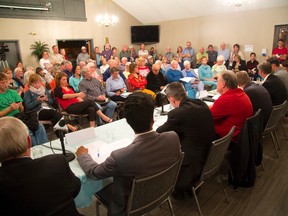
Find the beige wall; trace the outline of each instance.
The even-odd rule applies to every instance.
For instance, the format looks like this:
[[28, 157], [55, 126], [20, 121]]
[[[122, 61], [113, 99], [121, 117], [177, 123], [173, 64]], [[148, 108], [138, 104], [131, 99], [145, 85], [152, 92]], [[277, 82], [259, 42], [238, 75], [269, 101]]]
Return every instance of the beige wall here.
[[[158, 52], [164, 54], [166, 45], [170, 45], [174, 53], [178, 45], [185, 47], [185, 43], [188, 39], [192, 42], [192, 46], [197, 53], [201, 45], [207, 48], [209, 44], [212, 44], [218, 48], [220, 43], [223, 41], [227, 43], [230, 49], [235, 43], [240, 43], [240, 49], [244, 52], [244, 45], [253, 45], [259, 61], [264, 59], [261, 55], [261, 50], [266, 47], [267, 51], [267, 55], [271, 55], [274, 35], [274, 25], [288, 24], [288, 7], [273, 8], [254, 11], [241, 12], [226, 14], [200, 17], [176, 21], [160, 23], [161, 29], [160, 38], [161, 44], [157, 45]], [[249, 53], [244, 53], [246, 60], [249, 60]]]
[[[166, 46], [170, 45], [174, 53], [178, 45], [185, 47], [185, 41], [190, 40], [196, 52], [202, 46], [206, 47], [210, 44], [214, 44], [218, 49], [219, 43], [223, 41], [227, 43], [230, 49], [234, 43], [239, 43], [243, 52], [245, 44], [254, 45], [254, 50], [258, 56], [258, 60], [262, 61], [261, 52], [262, 48], [266, 48], [270, 55], [273, 41], [274, 25], [284, 24], [288, 24], [288, 7], [266, 9], [255, 11], [241, 12], [226, 14], [201, 17], [182, 20], [159, 23], [154, 23], [160, 26], [160, 43], [147, 46], [147, 48], [153, 46], [157, 49], [159, 53], [165, 54]], [[121, 50], [122, 44], [130, 44], [130, 25], [142, 25], [139, 21], [111, 2], [109, 4], [108, 12], [116, 15], [120, 18], [118, 26], [112, 27], [98, 27], [94, 20], [95, 16], [104, 11], [104, 1], [86, 0], [86, 8], [87, 22], [62, 21], [19, 19], [0, 19], [0, 40], [19, 40], [22, 58], [25, 65], [37, 65], [36, 60], [30, 54], [30, 46], [34, 41], [39, 40], [44, 41], [51, 46], [56, 43], [56, 39], [85, 39], [93, 38], [95, 46], [103, 46], [105, 37], [108, 37], [111, 44]], [[249, 53], [244, 53], [247, 61], [249, 57]], [[35, 36], [29, 33], [36, 32]], [[135, 46], [137, 51], [139, 46]]]
[[[86, 10], [87, 22], [64, 21], [44, 20], [18, 19], [0, 19], [0, 40], [19, 40], [22, 59], [25, 66], [30, 65], [37, 66], [36, 59], [30, 55], [31, 51], [30, 46], [34, 41], [39, 40], [48, 43], [50, 47], [56, 43], [56, 40], [63, 39], [93, 39], [94, 43], [94, 46], [103, 46], [105, 41], [105, 37], [108, 37], [111, 44], [121, 49], [123, 43], [130, 44], [130, 25], [138, 25], [141, 23], [116, 5], [109, 1], [108, 8], [109, 13], [117, 15], [120, 19], [118, 25], [114, 27], [98, 27], [94, 19], [97, 14], [104, 12], [104, 1], [94, 0], [86, 0]], [[30, 32], [35, 32], [37, 35], [31, 35]]]

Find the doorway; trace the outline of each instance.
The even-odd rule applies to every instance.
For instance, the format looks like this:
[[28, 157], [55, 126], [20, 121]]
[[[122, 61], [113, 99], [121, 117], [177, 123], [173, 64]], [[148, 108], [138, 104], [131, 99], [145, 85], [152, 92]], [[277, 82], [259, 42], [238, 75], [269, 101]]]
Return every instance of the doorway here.
[[21, 58], [19, 45], [19, 41], [17, 40], [0, 40], [0, 71], [1, 71], [6, 67], [10, 68], [10, 69], [14, 70], [15, 67], [17, 62], [22, 60]]
[[76, 67], [76, 60], [78, 55], [81, 51], [81, 47], [84, 46], [87, 48], [87, 51], [89, 55], [93, 49], [93, 39], [72, 39], [74, 40], [68, 39], [64, 39], [60, 40], [57, 40], [57, 44], [59, 48], [59, 50], [62, 48], [64, 48], [68, 57], [69, 61], [71, 61], [74, 67], [75, 65]]

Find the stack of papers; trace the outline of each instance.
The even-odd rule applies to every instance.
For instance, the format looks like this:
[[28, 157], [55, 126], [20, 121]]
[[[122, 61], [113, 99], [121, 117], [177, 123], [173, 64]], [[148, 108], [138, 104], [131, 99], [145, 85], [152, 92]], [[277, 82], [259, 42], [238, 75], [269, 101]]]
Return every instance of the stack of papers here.
[[193, 82], [195, 81], [195, 77], [184, 77], [186, 78], [182, 78], [179, 80], [186, 82], [186, 83]]

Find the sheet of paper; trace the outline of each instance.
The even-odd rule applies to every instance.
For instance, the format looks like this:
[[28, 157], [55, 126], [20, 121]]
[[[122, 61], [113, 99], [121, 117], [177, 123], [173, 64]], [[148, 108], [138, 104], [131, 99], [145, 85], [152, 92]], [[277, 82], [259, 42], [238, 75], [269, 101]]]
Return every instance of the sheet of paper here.
[[85, 145], [83, 146], [87, 148], [89, 153], [95, 162], [96, 161], [97, 163], [101, 163], [105, 161], [108, 156], [109, 158], [109, 156], [113, 150], [113, 149], [108, 146], [105, 142], [101, 141], [96, 141]]
[[195, 77], [184, 77], [186, 78], [182, 78], [179, 80], [189, 83], [190, 82], [194, 82], [195, 81]]
[[253, 52], [253, 45], [245, 45], [245, 52]]
[[124, 92], [126, 93], [122, 93], [120, 96], [124, 98], [126, 98], [133, 92]]

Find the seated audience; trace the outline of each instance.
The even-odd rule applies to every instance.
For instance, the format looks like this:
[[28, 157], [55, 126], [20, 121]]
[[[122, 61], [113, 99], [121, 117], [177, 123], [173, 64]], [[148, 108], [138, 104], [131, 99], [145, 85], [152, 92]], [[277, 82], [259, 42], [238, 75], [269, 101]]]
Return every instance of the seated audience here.
[[60, 51], [60, 53], [63, 57], [63, 61], [66, 60], [68, 61], [69, 59], [67, 55], [66, 56], [66, 52], [64, 48], [61, 48]]
[[0, 168], [0, 189], [1, 215], [73, 215], [75, 216], [80, 215], [77, 210], [75, 204], [74, 199], [80, 191], [81, 183], [71, 170], [65, 158], [59, 154], [53, 154], [33, 160], [30, 156], [31, 152], [31, 139], [26, 126], [18, 119], [11, 117], [4, 117], [0, 119], [0, 162], [2, 165]]
[[184, 78], [185, 77], [191, 77], [196, 79], [192, 80], [191, 81], [192, 88], [197, 89], [199, 91], [204, 91], [204, 83], [201, 81], [200, 81], [198, 77], [194, 71], [191, 67], [191, 66], [190, 62], [186, 60], [185, 62], [184, 60], [184, 65], [185, 69], [181, 71]]
[[102, 84], [103, 82], [103, 76], [96, 66], [95, 62], [94, 61], [92, 62], [87, 63], [87, 66], [90, 67], [91, 72], [91, 76], [96, 79], [100, 81]]
[[18, 93], [19, 96], [21, 96], [24, 91], [24, 88], [16, 82], [16, 80], [11, 77], [13, 76], [12, 73], [11, 69], [7, 68], [4, 68], [3, 73], [5, 73], [7, 75], [8, 81], [8, 88], [14, 90]]
[[72, 88], [73, 87], [75, 93], [78, 93], [79, 91], [79, 83], [82, 81], [83, 77], [81, 74], [81, 71], [80, 66], [76, 66], [75, 70], [74, 71], [74, 75], [69, 78], [69, 84]]
[[186, 192], [190, 196], [192, 196], [191, 188], [198, 181], [212, 142], [215, 138], [213, 119], [210, 111], [207, 105], [201, 100], [194, 100], [188, 99], [186, 92], [182, 85], [178, 82], [174, 82], [169, 84], [166, 90], [166, 94], [171, 106], [175, 108], [168, 113], [168, 118], [166, 122], [155, 131], [162, 133], [166, 131], [175, 131], [180, 139], [181, 149], [185, 154], [184, 158], [178, 177], [173, 194], [173, 197], [177, 199], [183, 199]]
[[166, 51], [165, 56], [167, 58], [169, 65], [171, 62], [174, 58], [174, 54], [175, 53], [171, 52], [171, 47], [168, 46], [166, 49], [167, 53]]
[[246, 71], [240, 71], [236, 74], [238, 82], [238, 86], [244, 90], [244, 91], [248, 96], [251, 102], [253, 107], [253, 111], [256, 112], [261, 108], [262, 109], [263, 123], [263, 128], [265, 128], [273, 108], [272, 102], [269, 93], [262, 85], [258, 85], [253, 82], [251, 82], [249, 77]]
[[106, 43], [104, 46], [104, 50], [102, 51], [102, 55], [106, 60], [108, 62], [110, 60], [113, 53], [112, 52], [111, 47], [109, 43]]
[[164, 57], [161, 58], [163, 59], [160, 59], [162, 62], [161, 68], [165, 71], [165, 75], [166, 73], [170, 68], [170, 64], [169, 64], [167, 59], [164, 55]]
[[39, 62], [40, 66], [43, 70], [47, 70], [46, 65], [47, 64], [51, 64], [51, 61], [50, 63], [48, 52], [44, 51], [42, 54], [42, 57]]
[[258, 71], [257, 67], [259, 63], [256, 59], [256, 55], [253, 51], [250, 55], [250, 59], [251, 60], [247, 61], [247, 71], [249, 75], [250, 78], [251, 76], [251, 79], [256, 80], [258, 77]]
[[59, 68], [55, 68], [53, 67], [51, 71], [51, 75], [53, 78], [54, 79], [50, 82], [50, 86], [49, 90], [50, 88], [53, 93], [54, 91], [54, 90], [56, 87], [56, 79], [55, 79], [58, 73], [61, 72]]
[[277, 48], [274, 48], [272, 52], [272, 57], [276, 57], [278, 59], [279, 63], [283, 63], [281, 62], [287, 60], [288, 51], [286, 46], [285, 48], [285, 43], [283, 39], [279, 39], [277, 44]]
[[139, 90], [143, 92], [144, 93], [149, 94], [154, 98], [156, 97], [155, 93], [152, 91], [148, 89], [146, 89], [147, 80], [140, 74], [139, 73], [137, 65], [133, 63], [132, 62], [129, 66], [130, 75], [128, 77], [128, 82], [129, 88], [128, 86], [129, 91], [133, 92]]
[[212, 70], [213, 75], [216, 80], [218, 77], [222, 72], [227, 70], [227, 69], [224, 63], [224, 56], [220, 55], [218, 55], [216, 62], [217, 63], [213, 65], [211, 70]]
[[262, 86], [266, 88], [270, 95], [272, 102], [273, 106], [279, 105], [283, 103], [286, 99], [287, 101], [287, 94], [285, 86], [281, 79], [276, 76], [273, 74], [272, 73], [272, 68], [270, 63], [268, 62], [263, 62], [258, 65], [259, 74], [264, 80], [262, 84]]
[[129, 70], [129, 66], [131, 63], [132, 62], [127, 62], [125, 65], [125, 70], [123, 71], [123, 75], [124, 75], [127, 80], [130, 73]]
[[201, 64], [202, 58], [202, 57], [206, 57], [208, 60], [208, 54], [205, 52], [204, 47], [201, 47], [200, 46], [199, 51], [196, 55], [196, 67], [198, 68], [200, 67], [202, 63]]
[[208, 48], [207, 55], [208, 53], [208, 64], [212, 69], [212, 66], [216, 63], [218, 54], [218, 52], [214, 50], [214, 49], [213, 45], [209, 45]]
[[62, 56], [59, 52], [59, 49], [57, 45], [53, 45], [52, 48], [53, 52], [51, 53], [50, 54], [50, 61], [53, 65], [57, 63], [60, 64], [64, 61], [64, 59], [63, 54]]
[[68, 78], [69, 79], [72, 75], [73, 77], [73, 69], [72, 71], [73, 67], [73, 66], [71, 62], [69, 61], [64, 61], [65, 67], [65, 68], [63, 72], [67, 74]]
[[177, 57], [180, 63], [181, 61], [182, 63], [182, 53], [183, 49], [182, 46], [178, 46], [177, 48], [175, 57]]
[[[119, 64], [117, 60], [113, 59], [111, 59], [110, 61], [109, 59], [108, 65], [109, 63], [109, 67], [106, 70], [103, 75], [103, 80], [105, 83], [107, 79], [111, 76], [110, 69], [110, 68], [114, 67], [118, 67]], [[122, 72], [120, 70], [119, 74], [125, 82], [126, 78]]]
[[102, 53], [101, 55], [99, 48], [100, 47], [94, 47], [94, 51], [90, 56], [92, 60], [95, 60], [97, 68], [100, 68], [101, 64]]
[[204, 84], [212, 87], [212, 90], [216, 89], [217, 81], [213, 76], [213, 74], [209, 65], [207, 65], [208, 60], [207, 57], [202, 57], [201, 63], [203, 64], [199, 67], [198, 74], [200, 79]]
[[182, 77], [183, 79], [183, 76], [180, 70], [178, 70], [178, 62], [176, 60], [172, 60], [171, 64], [171, 68], [167, 70], [165, 74], [167, 82], [169, 83], [174, 82], [179, 82]]
[[229, 64], [230, 50], [227, 48], [225, 43], [223, 42], [221, 42], [220, 47], [218, 51], [218, 56], [221, 55], [224, 57], [225, 65], [228, 70]]
[[[23, 111], [24, 113], [24, 108], [22, 104], [23, 100], [22, 99], [17, 93], [16, 91], [9, 89], [8, 88], [8, 79], [6, 74], [2, 73], [0, 73], [0, 102], [1, 100], [0, 107], [0, 118], [6, 116], [13, 116], [17, 118], [18, 118], [22, 117]], [[32, 119], [36, 121], [37, 121], [37, 127], [33, 128], [33, 132], [30, 128], [29, 131], [32, 141], [33, 146], [41, 144], [48, 142], [48, 140], [46, 132], [44, 127], [40, 122], [39, 124], [37, 119]]]
[[[84, 78], [79, 84], [79, 90], [85, 95], [85, 99], [91, 100], [91, 101], [95, 102], [95, 103], [102, 112], [103, 109], [101, 105], [102, 104], [106, 105], [105, 106], [104, 114], [111, 119], [113, 118], [115, 108], [116, 108], [117, 104], [113, 101], [109, 101], [106, 97], [106, 90], [103, 86], [101, 82], [92, 76], [92, 72], [90, 67], [86, 66], [81, 69], [81, 72]], [[98, 119], [100, 124], [102, 123], [101, 119], [96, 118]]]
[[99, 164], [94, 161], [85, 147], [81, 146], [76, 152], [78, 162], [88, 178], [99, 179], [113, 177], [112, 193], [105, 195], [111, 198], [108, 206], [108, 215], [126, 215], [127, 203], [133, 180], [136, 177], [143, 177], [152, 175], [161, 172], [173, 164], [180, 157], [180, 147], [179, 140], [176, 133], [171, 131], [159, 134], [152, 129], [153, 122], [154, 102], [149, 95], [138, 92], [128, 96], [128, 97], [124, 104], [123, 110], [127, 123], [131, 126], [135, 133], [136, 137], [131, 144], [126, 147], [113, 151], [107, 159], [103, 163]]
[[111, 59], [113, 59], [118, 58], [117, 53], [117, 48], [116, 47], [112, 47], [112, 54], [110, 58]]
[[119, 71], [124, 72], [126, 68], [126, 64], [128, 61], [127, 57], [123, 57], [122, 59], [121, 57], [121, 63], [118, 65]]
[[[51, 121], [54, 127], [57, 123], [62, 117], [62, 115], [55, 110], [52, 106], [53, 104], [53, 100], [49, 92], [45, 88], [42, 83], [41, 84], [40, 77], [36, 74], [32, 74], [29, 79], [29, 83], [28, 84], [29, 88], [24, 94], [24, 98], [23, 98], [25, 105], [26, 112], [29, 112], [36, 111], [38, 115], [38, 120]], [[70, 131], [75, 131], [78, 129], [77, 128], [69, 124], [67, 126]]]
[[247, 66], [245, 61], [244, 59], [243, 61], [239, 55], [235, 55], [234, 60], [232, 64], [232, 72], [233, 70], [236, 74], [239, 71], [243, 71], [241, 70], [247, 71]]
[[127, 46], [126, 44], [122, 46], [122, 49], [119, 55], [121, 60], [122, 60], [123, 57], [126, 57], [128, 62], [130, 59], [130, 54], [128, 48], [129, 50], [128, 44]]
[[84, 46], [82, 46], [81, 49], [81, 51], [78, 55], [76, 60], [76, 64], [79, 65], [80, 61], [82, 61], [86, 63], [87, 63], [87, 62], [90, 58], [90, 56], [87, 52], [87, 48]]
[[273, 75], [277, 76], [283, 83], [286, 89], [287, 97], [288, 95], [288, 75], [287, 71], [282, 68], [279, 63], [277, 59], [276, 58], [272, 58], [268, 60], [271, 65]]
[[148, 89], [156, 93], [160, 91], [165, 87], [166, 83], [164, 76], [160, 71], [160, 67], [159, 64], [153, 64], [152, 67], [152, 71], [148, 74], [146, 78], [147, 80], [147, 89]]
[[124, 80], [120, 77], [119, 73], [119, 69], [115, 67], [112, 67], [110, 70], [111, 76], [107, 79], [106, 84], [106, 90], [107, 94], [113, 102], [114, 101], [123, 101], [126, 99], [120, 95], [125, 92], [126, 92], [127, 89]]
[[234, 72], [230, 71], [225, 71], [219, 76], [217, 86], [217, 90], [221, 95], [214, 103], [210, 109], [214, 120], [215, 129], [216, 133], [219, 137], [223, 137], [229, 133], [230, 129], [234, 126], [236, 127], [232, 138], [232, 142], [235, 142], [238, 135], [247, 118], [253, 116], [253, 108], [251, 102], [249, 98], [242, 89], [238, 88], [237, 78]]
[[245, 60], [243, 53], [240, 50], [240, 45], [238, 44], [234, 44], [233, 47], [233, 49], [230, 54], [229, 63], [229, 69], [233, 68], [232, 67], [233, 62], [235, 61], [235, 57], [236, 55], [240, 56], [241, 60], [242, 60], [246, 61]]
[[46, 82], [44, 78], [45, 75], [43, 69], [41, 67], [37, 67], [35, 72], [37, 73], [35, 74], [38, 74], [42, 83], [45, 85], [43, 86], [46, 86]]
[[139, 58], [142, 57], [145, 59], [147, 59], [147, 58], [149, 54], [148, 50], [145, 49], [145, 44], [142, 43], [140, 46], [140, 50], [138, 52], [138, 56]]
[[107, 65], [107, 60], [104, 58], [102, 58], [101, 63], [100, 70], [101, 74], [105, 74], [104, 73], [109, 67], [108, 63]]
[[12, 73], [13, 75], [13, 77], [15, 77], [16, 71], [15, 72], [16, 68], [21, 68], [24, 73], [25, 70], [23, 64], [21, 61], [17, 61], [16, 64], [16, 65]]
[[130, 46], [129, 49], [130, 59], [129, 60], [130, 62], [134, 62], [136, 59], [138, 55], [137, 54], [133, 46]]
[[56, 87], [54, 91], [54, 94], [56, 98], [58, 103], [67, 113], [72, 114], [89, 114], [89, 118], [88, 116], [90, 127], [95, 127], [95, 122], [96, 114], [98, 114], [100, 118], [106, 122], [110, 122], [113, 120], [106, 116], [105, 116], [95, 103], [91, 100], [84, 100], [85, 96], [84, 92], [75, 93], [72, 88], [68, 87], [67, 79], [67, 75], [65, 73], [61, 72], [57, 74], [56, 79]]
[[140, 75], [146, 78], [147, 75], [150, 71], [149, 67], [146, 65], [145, 66], [146, 62], [145, 58], [141, 57], [140, 56], [137, 60], [138, 71]]

